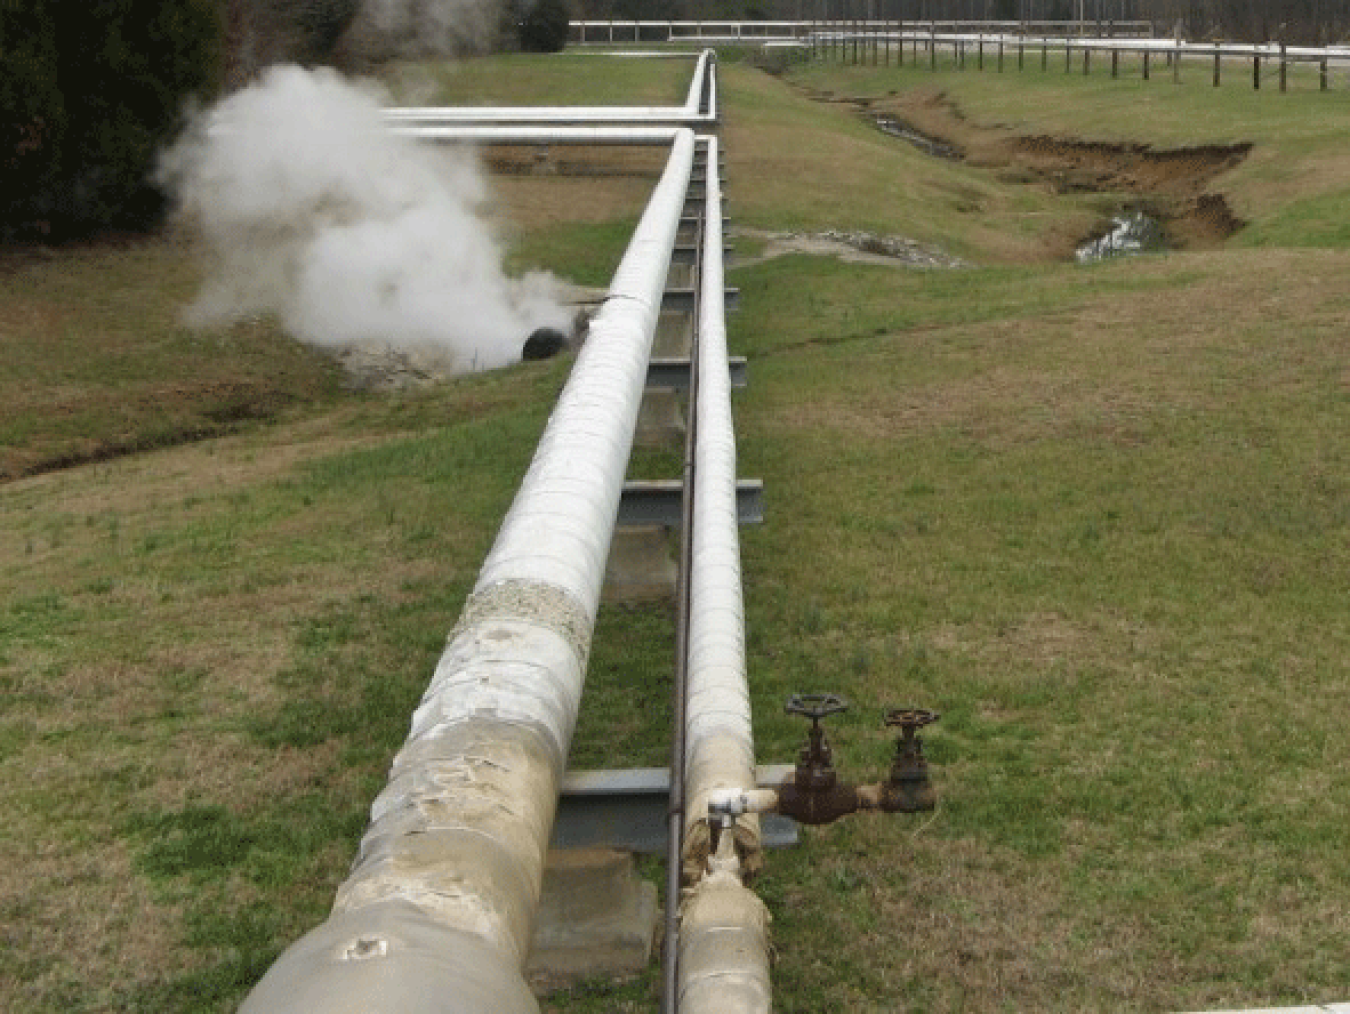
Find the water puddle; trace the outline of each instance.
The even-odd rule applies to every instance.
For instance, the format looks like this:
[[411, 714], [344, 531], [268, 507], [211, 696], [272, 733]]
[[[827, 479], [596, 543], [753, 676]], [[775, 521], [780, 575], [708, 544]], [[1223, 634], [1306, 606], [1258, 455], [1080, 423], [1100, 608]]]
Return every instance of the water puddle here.
[[1094, 263], [1114, 258], [1140, 255], [1146, 253], [1164, 251], [1167, 247], [1166, 237], [1161, 224], [1157, 219], [1141, 211], [1135, 210], [1122, 213], [1114, 218], [1110, 231], [1083, 244], [1076, 250], [1075, 259], [1080, 264]]
[[964, 157], [961, 149], [956, 146], [925, 135], [895, 117], [884, 114], [873, 115], [875, 126], [882, 132], [888, 135], [906, 141], [930, 156], [958, 162]]

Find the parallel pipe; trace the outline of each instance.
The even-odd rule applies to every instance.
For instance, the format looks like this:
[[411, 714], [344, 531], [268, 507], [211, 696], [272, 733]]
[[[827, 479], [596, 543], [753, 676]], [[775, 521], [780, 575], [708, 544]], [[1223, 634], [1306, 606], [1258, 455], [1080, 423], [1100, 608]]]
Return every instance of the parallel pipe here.
[[671, 126], [589, 126], [430, 124], [412, 122], [392, 125], [391, 132], [423, 141], [509, 145], [590, 145], [655, 146], [671, 144], [677, 132], [686, 128]]
[[[717, 138], [709, 138], [707, 186], [700, 283], [703, 294], [698, 330], [699, 393], [695, 408], [698, 438], [696, 456], [698, 494], [694, 501], [693, 554], [697, 564], [692, 573], [685, 773], [688, 803], [684, 850], [686, 874], [697, 873], [708, 856], [707, 802], [710, 792], [729, 788], [754, 789], [756, 782], [750, 702], [746, 676], [743, 607], [736, 497], [737, 469], [725, 322], [722, 220]], [[736, 829], [740, 852], [753, 871], [759, 864], [758, 824], [752, 819]]]
[[700, 305], [697, 349], [699, 384], [695, 410], [697, 495], [694, 502], [690, 618], [686, 716], [684, 872], [693, 885], [680, 911], [676, 1010], [684, 1014], [766, 1014], [771, 1009], [767, 908], [743, 882], [760, 864], [759, 818], [750, 812], [736, 817], [733, 828], [721, 836], [720, 853], [710, 856], [709, 801], [719, 794], [753, 792], [756, 782], [749, 693], [746, 677], [744, 617], [736, 503], [736, 455], [726, 340], [722, 251], [721, 198], [716, 137], [707, 139], [707, 187], [700, 284], [704, 297]]
[[684, 104], [680, 106], [559, 106], [537, 107], [393, 107], [385, 111], [386, 119], [396, 125], [412, 124], [433, 125], [457, 124], [504, 125], [518, 124], [655, 126], [660, 125], [693, 127], [706, 126], [716, 122], [718, 115], [715, 99], [714, 52], [705, 49], [699, 56]]
[[523, 978], [561, 777], [577, 712], [604, 572], [674, 241], [693, 163], [693, 132], [682, 130], [636, 231], [489, 555], [379, 796], [351, 874], [340, 887], [331, 917], [285, 952], [244, 1002], [241, 1014], [537, 1014], [538, 1006]]

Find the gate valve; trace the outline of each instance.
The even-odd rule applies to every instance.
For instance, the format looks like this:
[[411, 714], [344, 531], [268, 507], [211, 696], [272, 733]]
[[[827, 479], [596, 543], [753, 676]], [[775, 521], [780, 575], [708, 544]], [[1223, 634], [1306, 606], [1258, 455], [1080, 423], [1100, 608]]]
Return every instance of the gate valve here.
[[885, 726], [901, 730], [896, 742], [896, 752], [889, 779], [883, 788], [881, 809], [891, 812], [916, 812], [933, 809], [936, 804], [936, 795], [929, 778], [928, 766], [922, 750], [922, 741], [918, 734], [918, 730], [937, 721], [941, 715], [929, 709], [912, 708], [891, 708], [885, 715]]
[[794, 779], [802, 791], [826, 791], [835, 784], [837, 776], [832, 761], [832, 751], [820, 723], [824, 717], [847, 710], [848, 702], [838, 694], [795, 694], [785, 703], [785, 712], [809, 718], [812, 724], [808, 734], [808, 743], [800, 751]]
[[809, 718], [812, 722], [807, 743], [800, 751], [794, 774], [784, 781], [779, 791], [779, 812], [805, 824], [825, 824], [858, 809], [856, 790], [851, 786], [839, 784], [832, 760], [832, 752], [820, 723], [823, 718], [848, 709], [847, 701], [838, 694], [799, 694], [791, 696], [785, 706], [785, 712]]

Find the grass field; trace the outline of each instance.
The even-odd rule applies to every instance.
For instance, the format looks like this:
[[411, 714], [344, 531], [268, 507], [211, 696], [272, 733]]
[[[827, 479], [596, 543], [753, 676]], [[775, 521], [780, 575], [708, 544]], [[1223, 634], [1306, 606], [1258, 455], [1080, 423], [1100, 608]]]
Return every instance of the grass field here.
[[[733, 62], [722, 67], [728, 190], [734, 222], [766, 230], [864, 229], [936, 243], [977, 266], [935, 273], [797, 254], [732, 268], [744, 308], [732, 321], [732, 350], [750, 357], [751, 385], [736, 402], [742, 474], [766, 480], [768, 523], [743, 532], [751, 680], [761, 761], [790, 761], [803, 731], [780, 707], [792, 691], [838, 691], [855, 703], [832, 727], [844, 775], [872, 781], [889, 763], [882, 708], [915, 703], [944, 712], [928, 739], [941, 805], [924, 818], [861, 818], [805, 833], [799, 848], [770, 856], [758, 888], [774, 912], [777, 1011], [1171, 1011], [1350, 999], [1350, 854], [1346, 851], [1350, 539], [1350, 94], [1174, 86], [1169, 81], [809, 66], [783, 80]], [[0, 484], [0, 847], [0, 1009], [30, 1012], [231, 1011], [282, 947], [325, 916], [392, 755], [531, 452], [568, 364], [529, 364], [385, 397], [344, 392], [332, 366], [259, 320], [228, 334], [194, 335], [174, 322], [197, 277], [181, 238], [7, 258], [0, 268], [0, 447], [11, 476], [35, 462], [104, 458]], [[1251, 156], [1215, 183], [1248, 224], [1223, 247], [1082, 267], [1049, 257], [1064, 235], [1092, 227], [1118, 195], [1065, 194], [992, 168], [936, 161], [869, 129], [843, 99], [938, 90], [975, 130], [1168, 145], [1251, 142]], [[602, 610], [573, 758], [579, 765], [661, 764], [670, 618], [665, 607]], [[514, 258], [589, 283], [607, 278], [644, 197], [645, 181], [522, 179], [495, 182]], [[423, 95], [454, 100], [605, 102], [617, 87], [676, 102], [685, 85], [660, 65], [513, 59], [456, 69]], [[652, 1010], [656, 988], [652, 975], [629, 983], [595, 982], [544, 1000], [550, 1012]]]

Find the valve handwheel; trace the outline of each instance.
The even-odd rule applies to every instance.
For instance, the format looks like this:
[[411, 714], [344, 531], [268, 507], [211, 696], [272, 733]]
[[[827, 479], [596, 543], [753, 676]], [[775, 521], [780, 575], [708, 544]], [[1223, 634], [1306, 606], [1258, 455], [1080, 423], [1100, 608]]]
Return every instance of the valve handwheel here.
[[840, 695], [831, 693], [823, 694], [794, 694], [785, 703], [785, 713], [805, 716], [815, 722], [829, 715], [848, 710], [848, 701]]
[[910, 708], [893, 708], [888, 710], [885, 717], [885, 726], [890, 727], [899, 727], [903, 730], [916, 730], [937, 721], [940, 717], [939, 713], [928, 709], [908, 707]]

